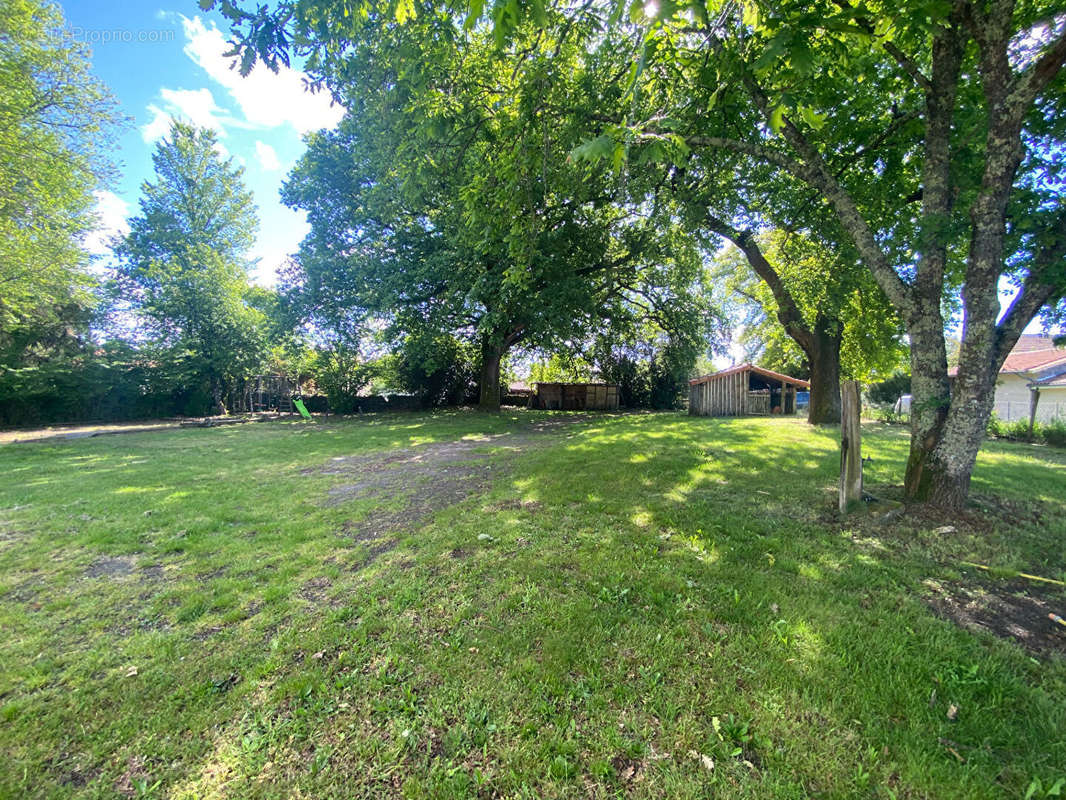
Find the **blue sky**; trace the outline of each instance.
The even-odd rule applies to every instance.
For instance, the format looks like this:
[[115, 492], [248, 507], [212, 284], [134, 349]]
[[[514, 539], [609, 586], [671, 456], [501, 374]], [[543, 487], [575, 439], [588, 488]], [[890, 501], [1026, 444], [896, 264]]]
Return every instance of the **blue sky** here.
[[278, 75], [258, 66], [247, 78], [241, 78], [222, 54], [227, 48], [228, 27], [219, 14], [204, 14], [192, 0], [164, 6], [141, 3], [122, 4], [100, 0], [68, 0], [61, 4], [74, 37], [90, 45], [95, 74], [110, 87], [131, 123], [119, 140], [120, 148], [116, 154], [120, 175], [114, 186], [97, 193], [101, 231], [89, 239], [88, 247], [98, 254], [107, 254], [103, 243], [113, 233], [122, 231], [125, 218], [137, 214], [141, 183], [153, 176], [151, 157], [156, 141], [165, 134], [173, 117], [217, 129], [223, 154], [231, 155], [246, 168], [245, 181], [256, 197], [260, 221], [259, 238], [250, 256], [260, 259], [253, 276], [258, 283], [272, 284], [277, 266], [297, 247], [307, 230], [303, 215], [283, 207], [277, 195], [282, 180], [304, 149], [301, 135], [311, 130], [335, 126], [343, 113], [324, 93], [312, 94], [303, 89], [301, 72], [283, 69]]

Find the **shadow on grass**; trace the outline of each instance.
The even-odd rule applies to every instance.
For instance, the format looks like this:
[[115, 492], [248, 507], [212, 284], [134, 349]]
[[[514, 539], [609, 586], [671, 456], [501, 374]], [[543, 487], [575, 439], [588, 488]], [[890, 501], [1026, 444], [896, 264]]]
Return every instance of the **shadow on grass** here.
[[[544, 796], [726, 797], [875, 796], [986, 797], [1021, 795], [1034, 778], [1049, 784], [1066, 770], [1063, 660], [1034, 661], [1013, 644], [963, 631], [929, 612], [924, 581], [959, 579], [945, 563], [966, 556], [1065, 567], [1049, 560], [1066, 533], [1062, 502], [1052, 491], [1063, 462], [998, 445], [983, 456], [976, 480], [981, 490], [1002, 484], [1010, 502], [1043, 497], [1041, 525], [960, 531], [949, 539], [923, 528], [885, 529], [834, 517], [838, 433], [789, 420], [709, 420], [670, 415], [595, 416], [557, 435], [553, 445], [508, 453], [485, 491], [393, 535], [394, 547], [367, 561], [367, 545], [337, 535], [364, 508], [323, 503], [335, 476], [293, 476], [337, 457], [488, 434], [498, 453], [534, 417], [447, 414], [257, 432], [217, 430], [148, 435], [134, 448], [65, 445], [7, 461], [47, 482], [31, 487], [28, 510], [6, 513], [8, 529], [35, 527], [0, 550], [5, 575], [37, 576], [39, 611], [6, 594], [0, 607], [13, 632], [3, 656], [26, 661], [0, 687], [13, 754], [0, 787], [24, 792], [28, 775], [49, 794], [73, 796], [154, 785], [170, 796]], [[906, 436], [871, 428], [866, 439], [872, 483], [898, 483], [906, 453]], [[121, 575], [86, 577], [86, 565], [117, 552], [135, 555]]]

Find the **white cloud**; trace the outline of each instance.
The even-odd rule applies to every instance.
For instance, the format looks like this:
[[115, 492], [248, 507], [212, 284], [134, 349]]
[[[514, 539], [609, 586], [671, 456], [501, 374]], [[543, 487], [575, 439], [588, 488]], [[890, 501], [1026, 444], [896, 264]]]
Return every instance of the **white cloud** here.
[[83, 245], [89, 253], [99, 256], [111, 253], [110, 240], [116, 236], [125, 235], [129, 230], [127, 219], [129, 212], [129, 204], [112, 191], [100, 190], [93, 193], [96, 199], [95, 213], [98, 221], [96, 228], [85, 237]]
[[151, 103], [147, 108], [153, 118], [141, 128], [142, 139], [150, 145], [167, 134], [174, 119], [181, 119], [199, 127], [214, 129], [220, 137], [227, 136], [227, 126], [242, 126], [241, 122], [234, 119], [218, 106], [211, 91], [207, 87], [194, 90], [186, 89], [171, 89], [163, 87], [160, 92], [162, 107]]
[[141, 134], [143, 139], [146, 144], [151, 144], [157, 141], [167, 134], [172, 124], [172, 118], [170, 114], [152, 103], [147, 106], [148, 113], [152, 114], [152, 119], [146, 124], [140, 128]]
[[288, 123], [299, 133], [336, 126], [343, 115], [343, 107], [331, 104], [329, 94], [325, 92], [311, 93], [305, 88], [302, 73], [282, 65], [276, 74], [260, 63], [244, 78], [231, 66], [233, 58], [222, 55], [231, 48], [224, 35], [213, 23], [205, 25], [198, 16], [191, 19], [181, 16], [182, 23], [187, 42], [184, 51], [190, 58], [228, 91], [249, 123], [258, 126], [272, 128]]
[[276, 152], [272, 146], [261, 141], [257, 140], [255, 143], [255, 149], [258, 160], [263, 169], [269, 171], [281, 170], [281, 165]]
[[204, 88], [195, 90], [181, 89], [174, 90], [162, 88], [161, 95], [168, 108], [174, 109], [173, 115], [178, 116], [202, 128], [211, 128], [219, 132], [219, 135], [225, 135], [226, 120], [218, 115], [226, 113], [216, 103], [210, 89]]

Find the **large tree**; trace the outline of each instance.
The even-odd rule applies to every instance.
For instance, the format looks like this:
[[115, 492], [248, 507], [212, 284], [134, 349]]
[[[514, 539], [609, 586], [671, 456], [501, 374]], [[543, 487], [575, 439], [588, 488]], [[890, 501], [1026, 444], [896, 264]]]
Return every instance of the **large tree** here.
[[[790, 181], [795, 192], [776, 214], [803, 208], [800, 195], [827, 209], [904, 322], [910, 340], [913, 405], [911, 450], [905, 482], [907, 497], [955, 509], [965, 502], [976, 456], [990, 414], [997, 371], [1023, 330], [1042, 308], [1057, 303], [1065, 291], [1066, 222], [1061, 154], [1066, 139], [1062, 67], [1066, 57], [1066, 21], [1053, 3], [973, 2], [880, 4], [828, 0], [824, 3], [724, 4], [717, 14], [697, 13], [694, 20], [667, 7], [661, 24], [653, 26], [644, 46], [650, 83], [685, 87], [684, 114], [631, 119], [612, 130], [617, 147], [641, 140], [669, 143], [685, 159], [692, 150], [721, 158], [766, 201]], [[962, 342], [956, 378], [948, 376], [944, 310], [957, 295], [961, 302]], [[1000, 312], [1000, 281], [1013, 281], [1019, 290], [1008, 308]], [[807, 215], [796, 213], [789, 226], [804, 227]], [[765, 176], [752, 186], [751, 175]]]
[[224, 394], [231, 381], [256, 369], [265, 355], [265, 315], [253, 305], [246, 254], [254, 240], [257, 221], [252, 195], [242, 184], [243, 169], [218, 153], [215, 132], [176, 121], [153, 155], [156, 177], [142, 185], [141, 213], [129, 221], [130, 230], [115, 250], [120, 262], [115, 275], [122, 294], [154, 342], [186, 362], [188, 370], [209, 389], [216, 413], [225, 413]]
[[0, 4], [0, 348], [3, 366], [17, 368], [27, 356], [32, 364], [35, 352], [46, 353], [51, 345], [85, 328], [90, 308], [95, 304], [94, 280], [88, 269], [89, 255], [82, 246], [85, 235], [95, 226], [93, 190], [101, 188], [111, 174], [110, 150], [119, 116], [109, 92], [91, 73], [87, 49], [68, 35], [58, 6], [33, 0], [6, 0]]
[[515, 346], [550, 348], [563, 341], [586, 337], [617, 297], [636, 299], [642, 270], [653, 263], [695, 272], [700, 263], [694, 242], [665, 244], [649, 220], [657, 211], [627, 204], [613, 177], [567, 162], [599, 101], [587, 66], [598, 58], [589, 33], [567, 28], [555, 36], [536, 29], [519, 34], [505, 51], [483, 32], [461, 30], [451, 15], [426, 12], [402, 27], [371, 17], [346, 41], [351, 53], [327, 71], [329, 86], [350, 111], [336, 131], [316, 133], [282, 194], [287, 203], [307, 210], [312, 229], [299, 254], [296, 293], [312, 317], [331, 326], [350, 327], [352, 317], [383, 317], [400, 335], [423, 329], [475, 339], [481, 351], [480, 406], [499, 407], [501, 360]]

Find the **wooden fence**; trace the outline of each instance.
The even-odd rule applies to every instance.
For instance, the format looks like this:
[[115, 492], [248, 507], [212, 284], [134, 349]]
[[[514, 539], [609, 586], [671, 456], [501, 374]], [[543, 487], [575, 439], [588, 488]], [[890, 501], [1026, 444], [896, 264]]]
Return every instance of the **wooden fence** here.
[[619, 393], [617, 384], [593, 383], [574, 384], [552, 383], [538, 383], [529, 404], [532, 408], [558, 410], [617, 410], [619, 406]]

